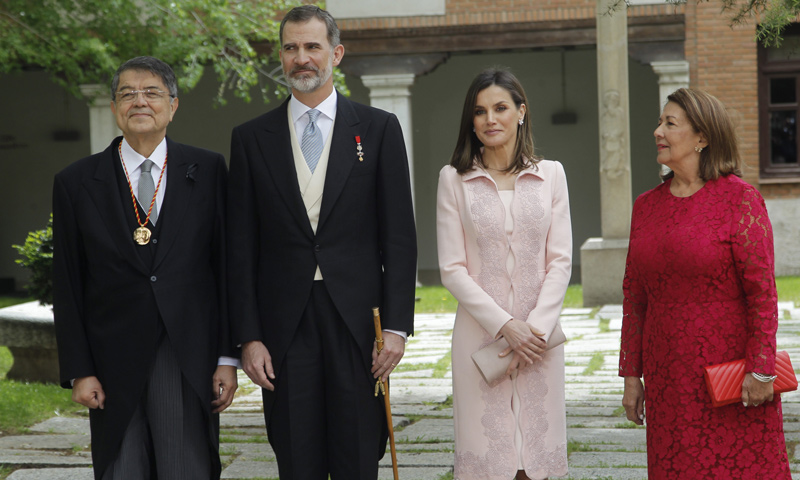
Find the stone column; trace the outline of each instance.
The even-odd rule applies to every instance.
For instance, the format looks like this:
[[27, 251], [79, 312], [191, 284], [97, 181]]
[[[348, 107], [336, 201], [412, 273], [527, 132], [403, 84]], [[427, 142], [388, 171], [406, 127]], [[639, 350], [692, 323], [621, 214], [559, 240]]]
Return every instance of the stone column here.
[[408, 159], [411, 183], [412, 201], [414, 197], [413, 147], [413, 136], [411, 110], [411, 98], [410, 87], [414, 84], [415, 75], [411, 73], [395, 74], [362, 75], [361, 79], [363, 83], [370, 91], [371, 106], [390, 112], [396, 115], [402, 128]]
[[632, 204], [630, 165], [630, 137], [628, 71], [627, 10], [623, 7], [611, 12], [611, 6], [615, 4], [615, 0], [597, 0], [597, 60], [599, 115], [601, 238], [590, 238], [581, 246], [581, 266], [584, 306], [591, 306], [622, 302], [622, 285], [628, 242]]
[[676, 90], [680, 88], [688, 88], [690, 80], [689, 71], [689, 65], [688, 61], [682, 60], [677, 61], [656, 61], [651, 63], [652, 70], [658, 75], [659, 91], [659, 109], [662, 110], [667, 101], [667, 97]]
[[80, 86], [81, 91], [84, 96], [89, 102], [90, 120], [90, 140], [91, 154], [101, 152], [106, 149], [113, 139], [118, 136], [123, 135], [117, 126], [115, 118], [110, 107], [111, 100], [109, 87], [105, 85], [95, 84], [85, 84]]
[[[667, 102], [667, 97], [676, 90], [680, 88], [688, 88], [690, 80], [689, 71], [689, 65], [688, 61], [682, 60], [676, 61], [659, 61], [651, 62], [651, 66], [654, 72], [658, 75], [659, 91], [659, 113]], [[660, 170], [661, 175], [665, 174], [669, 171], [668, 167], [661, 165]]]

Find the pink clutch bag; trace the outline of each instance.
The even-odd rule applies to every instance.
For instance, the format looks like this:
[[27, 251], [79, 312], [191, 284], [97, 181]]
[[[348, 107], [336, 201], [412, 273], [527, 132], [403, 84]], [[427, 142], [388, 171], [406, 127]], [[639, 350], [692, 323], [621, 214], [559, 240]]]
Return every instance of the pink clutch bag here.
[[[513, 353], [501, 358], [497, 355], [510, 346], [505, 339], [501, 337], [471, 355], [474, 363], [483, 377], [486, 383], [490, 384], [503, 377], [513, 357]], [[556, 324], [547, 343], [547, 350], [564, 343], [566, 338], [561, 327], [560, 322]]]
[[[712, 402], [713, 407], [719, 407], [741, 401], [741, 391], [745, 373], [745, 359], [704, 367], [704, 377]], [[779, 351], [776, 356], [775, 373], [777, 377], [773, 384], [774, 394], [798, 390], [798, 382], [787, 351]]]

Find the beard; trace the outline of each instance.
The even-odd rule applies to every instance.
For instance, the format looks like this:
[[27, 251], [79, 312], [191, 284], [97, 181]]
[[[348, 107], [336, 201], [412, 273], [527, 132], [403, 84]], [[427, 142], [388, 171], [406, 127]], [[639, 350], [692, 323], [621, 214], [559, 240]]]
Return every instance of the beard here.
[[[298, 67], [294, 68], [285, 75], [288, 84], [293, 89], [303, 93], [309, 93], [315, 91], [328, 81], [332, 74], [333, 63], [333, 59], [331, 58], [325, 68], [320, 69], [310, 64], [311, 63]], [[304, 74], [301, 76], [292, 76], [298, 70], [312, 70], [314, 74]]]

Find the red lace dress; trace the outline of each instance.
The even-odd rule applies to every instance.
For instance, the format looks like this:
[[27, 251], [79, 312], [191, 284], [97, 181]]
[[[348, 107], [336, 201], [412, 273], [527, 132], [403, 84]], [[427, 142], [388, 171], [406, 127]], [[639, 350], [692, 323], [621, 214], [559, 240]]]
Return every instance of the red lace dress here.
[[732, 479], [766, 480], [791, 479], [783, 432], [780, 396], [758, 407], [744, 408], [740, 403], [712, 409], [701, 367], [746, 357], [746, 371], [774, 374], [777, 311], [772, 230], [764, 203], [758, 191], [732, 174], [707, 183], [691, 197], [679, 198], [669, 193], [670, 180], [639, 197], [634, 206], [624, 286], [624, 311], [619, 376], [643, 376], [645, 384], [645, 410], [647, 430], [648, 476], [649, 480]]

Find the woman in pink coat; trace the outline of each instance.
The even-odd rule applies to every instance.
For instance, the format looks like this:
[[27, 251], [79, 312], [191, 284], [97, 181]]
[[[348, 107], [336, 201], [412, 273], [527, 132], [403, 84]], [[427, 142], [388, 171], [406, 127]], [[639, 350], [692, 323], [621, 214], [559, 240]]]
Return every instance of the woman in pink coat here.
[[[567, 185], [563, 167], [559, 162], [542, 160], [534, 155], [526, 96], [518, 80], [508, 71], [488, 70], [476, 76], [466, 96], [458, 141], [450, 164], [440, 171], [437, 207], [438, 252], [442, 282], [459, 302], [452, 342], [455, 439], [455, 480], [517, 480], [538, 479], [567, 475], [567, 453], [564, 384], [564, 345], [546, 350], [548, 339], [557, 323], [571, 271], [572, 240]], [[501, 355], [514, 355], [505, 376], [488, 385], [471, 359], [472, 353], [503, 336], [511, 346]]]

